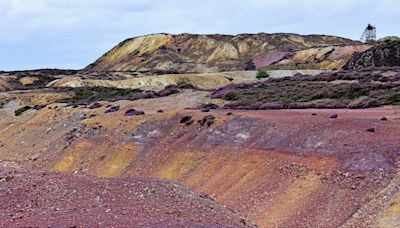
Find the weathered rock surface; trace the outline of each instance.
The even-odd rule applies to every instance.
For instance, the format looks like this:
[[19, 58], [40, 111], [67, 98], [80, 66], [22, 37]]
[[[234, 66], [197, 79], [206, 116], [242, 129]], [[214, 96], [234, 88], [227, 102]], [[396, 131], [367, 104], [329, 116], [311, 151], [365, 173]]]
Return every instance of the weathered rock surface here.
[[0, 80], [0, 92], [4, 92], [7, 91], [12, 90], [12, 85], [5, 80], [1, 79]]
[[[0, 142], [0, 160], [13, 162], [21, 168], [41, 172], [55, 171], [116, 179], [100, 181], [91, 177], [84, 177], [90, 184], [84, 185], [89, 191], [80, 190], [78, 195], [95, 194], [98, 188], [107, 190], [107, 185], [116, 191], [110, 195], [109, 209], [119, 211], [122, 200], [112, 194], [121, 193], [125, 204], [134, 205], [132, 201], [126, 200], [124, 185], [131, 177], [144, 176], [159, 177], [177, 181], [215, 198], [218, 203], [232, 209], [251, 223], [264, 227], [272, 226], [295, 227], [335, 227], [342, 224], [372, 226], [383, 224], [394, 227], [400, 186], [398, 179], [400, 138], [399, 133], [399, 108], [359, 110], [289, 110], [267, 111], [231, 111], [233, 115], [226, 116], [227, 110], [210, 110], [209, 114], [198, 111], [178, 110], [173, 105], [181, 105], [177, 99], [165, 97], [156, 99], [171, 99], [170, 104], [164, 104], [153, 99], [150, 110], [147, 106], [145, 116], [123, 116], [129, 107], [146, 108], [146, 102], [139, 106], [134, 102], [118, 103], [120, 110], [104, 115], [104, 109], [89, 110], [82, 108], [63, 107], [41, 110], [13, 119], [0, 119]], [[52, 182], [57, 194], [59, 180], [67, 186], [78, 186], [82, 178], [61, 174], [56, 177], [44, 177], [42, 182], [46, 188]], [[103, 216], [101, 209], [91, 208], [81, 213], [90, 221], [92, 213]], [[54, 200], [51, 193], [35, 198], [35, 193], [26, 192], [23, 187], [21, 192], [34, 195], [26, 199]], [[170, 200], [156, 196], [148, 202], [158, 202], [162, 205], [169, 204]], [[31, 215], [35, 220], [51, 218], [53, 214], [46, 214], [42, 217], [35, 217], [37, 213], [34, 208]], [[5, 183], [5, 189], [19, 195], [19, 189]], [[3, 201], [15, 205], [17, 200], [24, 197], [13, 197]], [[155, 209], [153, 220], [147, 215], [150, 221], [158, 221], [160, 211]], [[187, 115], [194, 121], [189, 124], [179, 122]], [[164, 113], [156, 113], [159, 108], [171, 108]], [[133, 217], [120, 216], [121, 221], [130, 221]], [[91, 118], [82, 118], [85, 113], [98, 115]], [[43, 206], [46, 213], [53, 209], [49, 206]], [[175, 218], [186, 221], [183, 213]], [[70, 208], [78, 204], [74, 197]], [[61, 210], [68, 216], [79, 216]], [[375, 133], [366, 132], [370, 128], [375, 128]], [[339, 118], [331, 119], [332, 114], [337, 114]], [[380, 121], [383, 115], [388, 121]], [[131, 207], [129, 213], [137, 213]], [[58, 212], [53, 212], [57, 220]]]
[[[170, 96], [142, 96], [131, 100], [107, 99], [110, 91], [104, 88], [61, 89], [55, 88], [2, 92], [0, 114], [0, 226], [119, 226], [140, 225], [154, 227], [198, 226], [205, 227], [246, 226], [251, 223], [263, 227], [398, 227], [400, 198], [400, 123], [400, 111], [398, 106], [369, 109], [255, 110], [223, 110], [219, 108], [233, 102], [213, 98], [212, 91], [204, 89], [252, 79], [254, 82], [225, 86], [215, 93], [243, 91], [236, 96], [250, 100], [256, 109], [277, 109], [286, 108], [282, 98], [288, 98], [294, 108], [315, 107], [368, 107], [384, 101], [400, 102], [399, 69], [381, 69], [354, 71], [326, 72], [317, 76], [297, 74], [290, 78], [282, 78], [271, 73], [271, 79], [254, 81], [255, 72], [216, 74], [150, 76], [130, 78], [132, 86], [175, 84], [153, 94]], [[126, 86], [126, 74], [114, 73], [90, 73], [87, 78], [79, 79], [83, 85], [107, 85]], [[86, 105], [53, 103], [75, 91], [87, 91], [79, 94], [93, 96], [103, 106], [89, 110]], [[53, 83], [59, 86], [73, 82], [74, 77], [63, 78]], [[34, 107], [18, 116], [14, 116], [14, 112], [25, 105]], [[125, 115], [127, 110], [144, 110], [146, 115]], [[19, 83], [14, 76], [9, 75], [11, 83]], [[330, 52], [326, 50], [314, 56], [322, 56]], [[194, 90], [190, 84], [204, 88]], [[45, 108], [34, 108], [45, 103]], [[26, 88], [36, 88], [28, 83]]]
[[363, 52], [371, 48], [373, 46], [369, 45], [360, 44], [358, 45], [336, 46], [320, 47], [311, 48], [303, 50], [292, 52], [271, 51], [257, 57], [253, 61], [257, 68], [276, 69], [318, 69], [322, 70], [341, 69], [348, 59], [352, 57], [354, 53], [358, 53]]
[[348, 61], [344, 67], [344, 69], [360, 70], [361, 69], [373, 67], [393, 67], [400, 66], [400, 41], [396, 41], [390, 44], [385, 44], [379, 45], [368, 50], [362, 53], [357, 53]]
[[292, 52], [316, 47], [356, 45], [358, 42], [334, 36], [313, 35], [303, 36], [295, 34], [269, 34], [262, 33], [258, 34], [243, 34], [235, 36], [223, 35], [202, 35], [182, 34], [178, 35], [164, 34], [156, 34], [138, 37], [126, 40], [105, 54], [92, 64], [86, 67], [86, 71], [129, 71], [177, 73], [199, 73], [228, 71], [249, 70], [253, 69], [252, 64], [248, 64], [255, 59], [256, 66], [264, 66], [278, 61], [280, 54], [263, 56], [269, 51]]

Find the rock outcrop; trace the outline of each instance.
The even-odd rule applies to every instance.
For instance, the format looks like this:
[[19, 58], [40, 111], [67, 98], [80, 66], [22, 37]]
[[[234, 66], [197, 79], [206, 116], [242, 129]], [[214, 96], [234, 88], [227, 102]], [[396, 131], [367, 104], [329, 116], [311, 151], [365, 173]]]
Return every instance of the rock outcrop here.
[[1, 79], [0, 80], [0, 92], [3, 92], [8, 91], [12, 89], [12, 85], [5, 80]]
[[257, 69], [261, 68], [272, 69], [317, 69], [324, 70], [341, 69], [348, 60], [356, 53], [364, 52], [372, 47], [371, 45], [360, 44], [358, 45], [336, 46], [321, 47], [311, 48], [290, 53], [290, 52], [271, 51], [257, 57], [253, 60]]
[[[309, 35], [305, 36], [294, 34], [269, 34], [262, 33], [258, 34], [243, 34], [235, 36], [225, 35], [202, 35], [182, 34], [178, 35], [164, 34], [156, 34], [138, 37], [126, 40], [105, 54], [92, 64], [86, 67], [85, 70], [90, 71], [130, 71], [172, 73], [197, 73], [214, 72], [247, 70], [267, 66], [282, 60], [281, 58], [285, 57], [287, 52], [292, 54], [297, 51], [319, 47], [341, 46], [356, 45], [360, 43], [358, 42], [343, 38], [333, 36], [315, 35]], [[276, 51], [275, 54], [267, 53], [271, 51]]]
[[398, 42], [393, 42], [389, 44], [385, 44], [374, 47], [362, 53], [355, 53], [352, 58], [348, 61], [344, 67], [344, 69], [348, 69], [357, 70], [365, 68], [374, 67], [391, 67], [400, 66], [400, 41], [396, 41]]

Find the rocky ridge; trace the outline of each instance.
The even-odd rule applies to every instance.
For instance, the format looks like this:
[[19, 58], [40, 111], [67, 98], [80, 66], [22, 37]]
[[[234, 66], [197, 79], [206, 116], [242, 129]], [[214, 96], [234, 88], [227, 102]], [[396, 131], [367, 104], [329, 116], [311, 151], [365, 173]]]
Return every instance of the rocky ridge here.
[[390, 43], [378, 45], [364, 52], [354, 54], [350, 60], [345, 64], [344, 69], [357, 70], [368, 68], [379, 67], [396, 67], [400, 66], [400, 41], [394, 41]]
[[[317, 50], [309, 50], [319, 55], [328, 55], [326, 60], [338, 60], [341, 50], [347, 46], [356, 45], [361, 45], [358, 42], [343, 38], [331, 36], [317, 35], [308, 35], [304, 36], [295, 34], [269, 34], [261, 33], [259, 34], [241, 34], [236, 36], [224, 35], [204, 35], [182, 34], [178, 35], [164, 34], [155, 34], [128, 39], [118, 45], [91, 64], [84, 69], [87, 71], [127, 71], [175, 73], [199, 73], [229, 71], [249, 70], [267, 66], [270, 64], [278, 62], [288, 55], [295, 55], [299, 56], [303, 54], [295, 52], [312, 48], [317, 48]], [[269, 59], [271, 55], [269, 51], [277, 51], [282, 52], [274, 55], [283, 58], [275, 61]], [[356, 51], [365, 49], [365, 47], [355, 46], [352, 51], [344, 51], [351, 54]], [[337, 54], [329, 55], [330, 54], [336, 50]]]

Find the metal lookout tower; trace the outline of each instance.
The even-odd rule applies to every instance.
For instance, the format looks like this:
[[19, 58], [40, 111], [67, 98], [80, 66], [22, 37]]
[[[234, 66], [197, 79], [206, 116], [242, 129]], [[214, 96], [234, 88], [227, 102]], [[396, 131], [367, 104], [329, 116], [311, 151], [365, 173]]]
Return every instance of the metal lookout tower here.
[[372, 43], [376, 41], [376, 27], [370, 24], [368, 24], [368, 25], [364, 31], [361, 38], [361, 41], [365, 43]]

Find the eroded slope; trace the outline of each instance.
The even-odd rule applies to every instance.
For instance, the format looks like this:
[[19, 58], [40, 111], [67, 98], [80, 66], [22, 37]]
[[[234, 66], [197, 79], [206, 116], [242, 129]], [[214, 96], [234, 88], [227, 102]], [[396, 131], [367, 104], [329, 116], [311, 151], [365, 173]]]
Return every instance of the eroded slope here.
[[126, 40], [115, 47], [86, 68], [87, 71], [127, 71], [181, 73], [199, 73], [229, 71], [248, 70], [255, 69], [255, 67], [265, 66], [265, 57], [259, 57], [257, 61], [253, 61], [257, 57], [273, 50], [277, 50], [283, 52], [293, 52], [306, 49], [318, 47], [356, 45], [360, 43], [343, 38], [331, 36], [315, 35], [302, 36], [295, 34], [269, 34], [261, 33], [259, 34], [243, 34], [235, 36], [223, 35], [202, 35], [182, 34], [178, 35], [164, 34], [156, 34], [138, 37]]
[[[400, 152], [399, 111], [393, 108], [366, 110], [234, 111], [233, 115], [227, 115], [225, 110], [204, 113], [197, 111], [176, 111], [172, 102], [167, 113], [157, 113], [158, 106], [148, 109], [145, 116], [125, 117], [124, 113], [129, 108], [139, 108], [138, 103], [124, 102], [118, 112], [104, 114], [105, 107], [93, 110], [71, 107], [33, 111], [15, 119], [2, 121], [0, 158], [5, 166], [32, 169], [85, 174], [112, 178], [138, 176], [153, 176], [179, 181], [216, 199], [219, 203], [232, 209], [250, 221], [262, 227], [275, 226], [313, 226], [334, 227], [344, 224], [396, 224], [396, 204], [399, 193], [398, 173]], [[191, 121], [181, 121], [186, 116], [191, 116]], [[339, 114], [337, 119], [329, 118], [335, 113]], [[90, 113], [98, 113], [95, 117], [88, 118]], [[374, 132], [366, 131], [373, 128]]]

